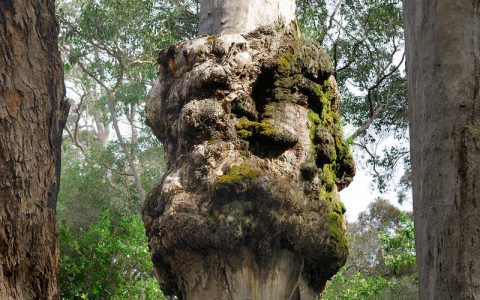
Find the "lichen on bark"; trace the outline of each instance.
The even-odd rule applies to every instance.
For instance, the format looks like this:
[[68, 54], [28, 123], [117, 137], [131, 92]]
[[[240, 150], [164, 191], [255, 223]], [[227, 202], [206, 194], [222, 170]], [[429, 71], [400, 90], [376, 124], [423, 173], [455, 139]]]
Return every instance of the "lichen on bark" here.
[[[233, 34], [202, 38], [180, 43], [162, 51], [159, 58], [160, 72], [147, 105], [148, 123], [166, 148], [168, 170], [160, 185], [148, 196], [143, 213], [153, 259], [166, 293], [190, 299], [200, 299], [207, 296], [213, 299], [232, 299], [232, 295], [254, 295], [263, 299], [316, 299], [326, 283], [345, 262], [348, 252], [345, 234], [344, 208], [337, 191], [350, 183], [355, 171], [352, 157], [343, 139], [338, 109], [339, 95], [328, 56], [320, 48], [298, 36], [295, 31], [264, 27], [247, 34]], [[286, 277], [279, 290], [275, 290], [273, 276], [281, 265]], [[217, 285], [216, 294], [212, 294], [212, 285]]]

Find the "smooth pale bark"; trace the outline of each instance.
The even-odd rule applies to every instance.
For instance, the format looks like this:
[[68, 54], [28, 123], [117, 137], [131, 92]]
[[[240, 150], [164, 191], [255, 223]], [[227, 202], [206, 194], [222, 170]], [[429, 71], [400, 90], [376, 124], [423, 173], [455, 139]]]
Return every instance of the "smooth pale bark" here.
[[423, 0], [404, 0], [406, 34], [409, 111], [411, 123], [411, 148], [415, 226], [419, 280], [419, 299], [480, 299], [480, 113], [480, 26], [479, 1]]
[[295, 0], [237, 0], [233, 1], [225, 0], [202, 0], [200, 14], [200, 26], [199, 35], [213, 35], [233, 33], [239, 33], [252, 31], [262, 26], [275, 24], [282, 25], [288, 25], [296, 19], [295, 14], [296, 7]]
[[144, 203], [146, 198], [146, 194], [141, 184], [140, 172], [138, 170], [136, 166], [134, 158], [121, 132], [118, 119], [116, 113], [115, 102], [111, 93], [107, 91], [107, 104], [112, 122], [113, 127], [120, 145], [127, 159], [128, 164], [130, 168], [130, 173], [133, 175], [136, 188], [139, 195], [139, 199], [140, 203]]
[[54, 0], [1, 0], [0, 5], [0, 299], [55, 299], [59, 297], [56, 277], [58, 272], [58, 247], [55, 212], [57, 195], [59, 187], [60, 163], [60, 146], [62, 139], [62, 132], [68, 109], [68, 105], [64, 98], [63, 69], [57, 44], [58, 27], [54, 15]]

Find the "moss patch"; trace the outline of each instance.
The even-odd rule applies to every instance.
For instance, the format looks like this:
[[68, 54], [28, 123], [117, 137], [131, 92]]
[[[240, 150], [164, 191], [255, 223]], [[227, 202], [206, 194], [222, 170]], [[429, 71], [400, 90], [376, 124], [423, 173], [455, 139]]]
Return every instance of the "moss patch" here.
[[276, 58], [275, 65], [279, 77], [286, 77], [295, 74], [302, 74], [314, 80], [322, 78], [333, 72], [333, 67], [330, 58], [323, 50], [312, 43], [302, 39], [296, 39], [285, 43], [286, 45], [285, 50]]
[[322, 168], [327, 164], [331, 164], [330, 169], [335, 182], [339, 185], [340, 189], [350, 182], [355, 172], [355, 165], [348, 145], [343, 139], [340, 116], [338, 112], [332, 109], [332, 104], [337, 100], [335, 93], [330, 87], [328, 80], [324, 80], [323, 84], [312, 84], [308, 87], [311, 92], [309, 102], [311, 108], [308, 117], [311, 126], [310, 131], [311, 146], [312, 154], [315, 158], [318, 167]]
[[[251, 121], [246, 117], [239, 119], [236, 128], [238, 133], [244, 132], [240, 135], [243, 137], [251, 137], [255, 135], [270, 136], [276, 134], [276, 129], [274, 125], [270, 124], [266, 121], [261, 122]], [[250, 134], [246, 134], [247, 131]]]
[[288, 51], [284, 53], [284, 54], [277, 58], [276, 65], [277, 72], [282, 75], [287, 76], [293, 71], [295, 61], [294, 60], [296, 55], [293, 55], [292, 52]]
[[240, 138], [247, 139], [253, 141], [258, 141], [266, 147], [270, 147], [270, 146], [282, 148], [292, 146], [297, 142], [297, 138], [293, 136], [288, 135], [288, 133], [280, 131], [276, 126], [270, 123], [270, 118], [265, 118], [260, 122], [250, 120], [245, 117], [238, 120], [236, 127], [237, 133]]
[[328, 214], [328, 229], [330, 244], [334, 249], [334, 252], [338, 257], [339, 268], [345, 264], [348, 253], [348, 241], [345, 232], [343, 228], [343, 217], [336, 213], [332, 212]]
[[229, 184], [241, 181], [252, 179], [254, 179], [260, 176], [260, 172], [248, 166], [244, 165], [240, 166], [232, 166], [228, 172], [227, 174], [218, 177], [218, 178], [216, 182], [218, 184]]
[[217, 36], [211, 35], [210, 34], [207, 38], [207, 42], [209, 43], [213, 43], [217, 40]]

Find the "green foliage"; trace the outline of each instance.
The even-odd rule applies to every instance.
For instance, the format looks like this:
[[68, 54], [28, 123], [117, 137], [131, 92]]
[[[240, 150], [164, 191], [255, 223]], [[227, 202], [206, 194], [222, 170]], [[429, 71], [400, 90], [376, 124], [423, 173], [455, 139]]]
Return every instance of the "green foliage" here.
[[[63, 144], [63, 159], [61, 185], [58, 201], [58, 216], [61, 221], [60, 226], [60, 282], [62, 298], [67, 299], [163, 299], [159, 286], [152, 274], [153, 270], [143, 225], [138, 213], [140, 206], [137, 193], [128, 177], [116, 170], [122, 170], [126, 167], [117, 143], [111, 142], [104, 148], [93, 140], [86, 153], [82, 153], [68, 141]], [[163, 149], [159, 145], [153, 146], [151, 140], [140, 138], [138, 145], [138, 157], [144, 162], [148, 162], [148, 167], [142, 169], [142, 183], [150, 190], [158, 181], [164, 169]]]
[[152, 190], [159, 182], [166, 168], [165, 152], [163, 147], [153, 135], [150, 130], [146, 128], [140, 134], [137, 142], [134, 146], [134, 152], [138, 158], [142, 163], [141, 176], [141, 183], [143, 187], [147, 192]]
[[386, 251], [385, 262], [386, 266], [390, 269], [393, 274], [403, 274], [410, 271], [416, 267], [416, 261], [414, 237], [414, 227], [412, 218], [403, 213], [400, 216], [400, 224], [393, 233], [385, 232], [380, 237], [384, 245], [385, 253]]
[[343, 114], [349, 124], [361, 127], [373, 114], [375, 109], [381, 105], [383, 112], [381, 116], [376, 116], [373, 126], [379, 130], [397, 130], [402, 131], [407, 127], [406, 115], [405, 80], [404, 73], [401, 71], [404, 39], [401, 0], [380, 0], [338, 1], [326, 0], [318, 1], [298, 0], [299, 22], [306, 37], [319, 43], [328, 51], [333, 60], [335, 73], [343, 98]]
[[[87, 228], [96, 218], [102, 212], [108, 209], [118, 212], [136, 214], [140, 212], [141, 205], [138, 198], [138, 194], [134, 187], [126, 169], [125, 158], [117, 142], [111, 141], [104, 147], [93, 140], [86, 151], [82, 152], [68, 141], [64, 142], [62, 147], [63, 161], [62, 168], [61, 187], [58, 199], [58, 206], [57, 213], [60, 219], [66, 220], [70, 226], [77, 228]], [[144, 165], [140, 174], [141, 181], [144, 188], [149, 191], [158, 183], [165, 168], [165, 164], [163, 147], [154, 141], [149, 133], [139, 135], [138, 143], [132, 145], [132, 151]]]
[[[180, 11], [184, 14], [186, 9], [175, 1], [151, 0], [134, 1], [130, 0], [103, 0], [97, 1], [75, 0], [63, 0], [58, 2], [58, 17], [61, 26], [60, 43], [61, 49], [68, 62], [64, 68], [73, 106], [66, 126], [68, 135], [67, 143], [64, 147], [64, 161], [72, 161], [63, 167], [62, 187], [60, 193], [59, 214], [75, 227], [88, 227], [99, 213], [107, 209], [126, 212], [137, 213], [141, 206], [141, 191], [149, 191], [159, 179], [164, 169], [163, 149], [143, 121], [145, 117], [144, 109], [147, 93], [156, 75], [155, 59], [158, 48], [169, 45], [181, 37], [171, 33], [179, 29], [166, 24], [167, 17]], [[113, 137], [111, 130], [118, 127]]]
[[138, 216], [142, 205], [140, 191], [148, 192], [158, 183], [165, 168], [163, 147], [144, 124], [145, 115], [144, 108], [147, 94], [156, 76], [156, 58], [158, 50], [192, 34], [195, 23], [189, 19], [196, 3], [192, 1], [187, 5], [168, 0], [62, 0], [57, 2], [60, 25], [60, 46], [65, 63], [65, 72], [72, 109], [66, 127], [67, 137], [62, 149], [63, 158], [61, 188], [58, 200], [58, 217], [62, 220], [60, 237], [61, 249], [60, 275], [63, 297], [67, 299], [156, 299], [162, 297], [157, 283], [151, 275], [153, 268], [149, 256], [142, 222]]
[[383, 199], [378, 199], [370, 205], [368, 209], [360, 214], [358, 221], [349, 226], [348, 238], [350, 246], [350, 255], [344, 268], [330, 280], [321, 299], [356, 300], [385, 299], [417, 299], [417, 279], [415, 267], [415, 253], [413, 229], [413, 223], [411, 217], [396, 208]]
[[135, 105], [139, 104], [146, 99], [147, 95], [147, 89], [145, 85], [141, 82], [136, 81], [132, 81], [125, 84], [121, 85], [118, 89], [116, 93], [116, 99], [120, 102], [126, 107], [128, 107], [131, 105]]
[[80, 63], [96, 77], [109, 85], [119, 80], [140, 78], [153, 80], [156, 72], [155, 61], [158, 50], [167, 46], [178, 40], [191, 37], [196, 31], [195, 12], [198, 8], [198, 3], [194, 1], [183, 1], [182, 5], [178, 1], [170, 0], [102, 0], [96, 1], [74, 0], [61, 0], [58, 5], [58, 15], [62, 27], [60, 39], [60, 43], [69, 63], [68, 71], [72, 66]]
[[359, 272], [356, 273], [352, 276], [347, 276], [344, 267], [330, 280], [324, 293], [321, 298], [323, 300], [365, 300], [384, 299], [383, 296], [385, 289], [395, 289], [395, 284], [391, 281], [379, 275], [373, 276], [367, 276]]
[[165, 299], [155, 279], [152, 275], [153, 269], [142, 222], [138, 215], [127, 216], [119, 214], [115, 215], [107, 211], [98, 216], [97, 221], [86, 230], [75, 230], [65, 222], [60, 222], [60, 236], [61, 270], [59, 280], [62, 299]]
[[105, 176], [106, 170], [101, 165], [82, 159], [79, 152], [69, 141], [63, 143], [63, 161], [62, 168], [61, 187], [58, 198], [58, 202], [57, 213], [60, 219], [67, 219], [69, 224], [77, 228], [84, 228], [90, 225], [97, 218], [98, 214], [110, 207], [112, 203], [111, 199], [118, 197], [120, 191], [115, 188]]

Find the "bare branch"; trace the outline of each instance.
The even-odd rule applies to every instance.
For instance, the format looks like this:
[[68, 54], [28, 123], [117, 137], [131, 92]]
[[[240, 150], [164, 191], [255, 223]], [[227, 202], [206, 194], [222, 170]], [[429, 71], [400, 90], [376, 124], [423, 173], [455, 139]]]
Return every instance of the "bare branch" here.
[[330, 16], [328, 24], [329, 24], [326, 31], [330, 30], [333, 27], [334, 19], [344, 1], [345, 0], [338, 0], [335, 6], [335, 8], [331, 15]]
[[81, 62], [78, 62], [78, 64], [83, 72], [90, 77], [102, 87], [103, 87], [108, 93], [112, 91], [111, 90], [107, 85], [94, 74], [87, 69]]
[[377, 156], [369, 150], [367, 146], [363, 144], [359, 143], [353, 143], [353, 145], [357, 146], [364, 150], [372, 159], [373, 166], [373, 170], [377, 176], [381, 176], [381, 174], [376, 170], [377, 160]]
[[133, 175], [132, 173], [128, 173], [124, 172], [114, 169], [103, 163], [101, 163], [102, 166], [112, 172], [119, 175], [123, 176], [127, 176], [132, 177]]
[[383, 111], [384, 106], [380, 103], [379, 104], [373, 113], [362, 126], [355, 131], [355, 132], [347, 139], [353, 141], [361, 135], [365, 134], [372, 123], [380, 116]]

